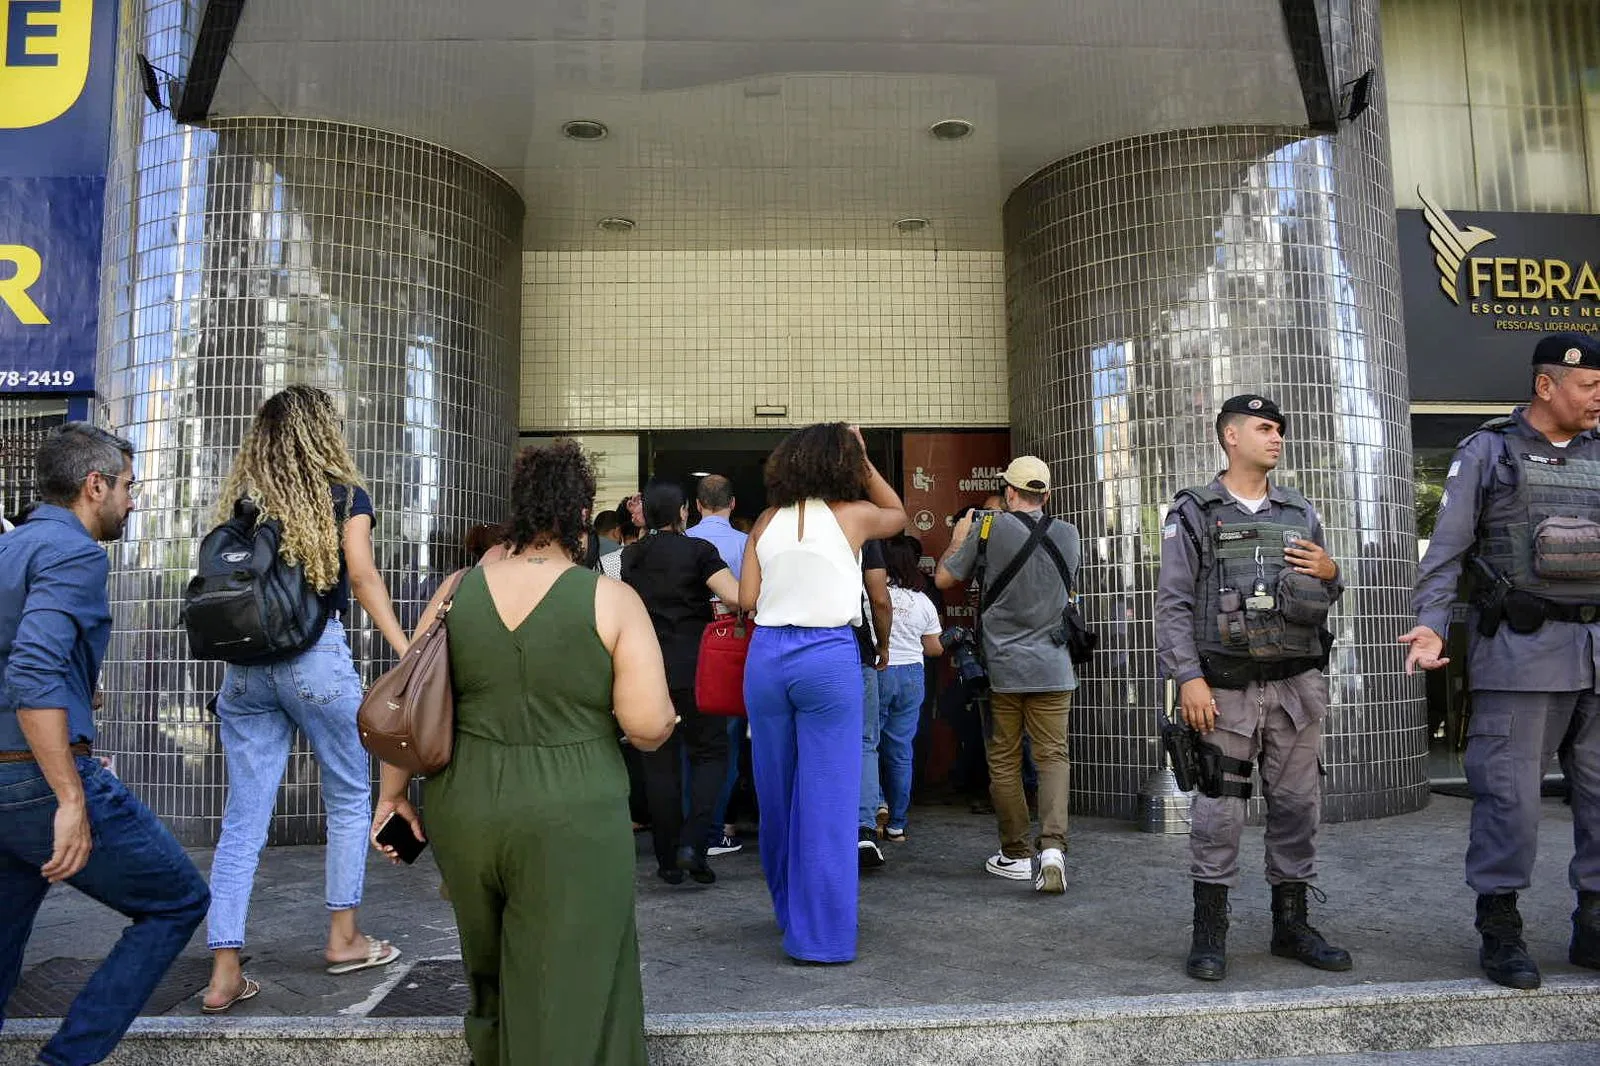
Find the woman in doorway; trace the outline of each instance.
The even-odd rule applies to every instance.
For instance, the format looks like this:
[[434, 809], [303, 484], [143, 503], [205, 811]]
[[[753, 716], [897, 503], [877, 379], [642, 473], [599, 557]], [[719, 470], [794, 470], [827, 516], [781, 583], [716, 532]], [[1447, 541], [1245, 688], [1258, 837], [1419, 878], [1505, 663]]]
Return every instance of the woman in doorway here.
[[892, 608], [888, 666], [879, 679], [880, 752], [884, 767], [884, 793], [889, 812], [885, 838], [892, 842], [905, 842], [913, 774], [913, 751], [925, 693], [925, 656], [940, 656], [943, 652], [939, 615], [923, 587], [926, 579], [917, 567], [920, 551], [912, 537], [902, 534], [884, 542], [884, 555]]
[[[466, 573], [449, 609], [449, 653], [456, 714], [455, 751], [450, 766], [425, 782], [427, 832], [451, 891], [471, 999], [464, 1032], [474, 1062], [645, 1066], [642, 991], [634, 909], [634, 843], [624, 815], [627, 780], [614, 737], [619, 727], [637, 749], [654, 750], [668, 739], [675, 725], [659, 648], [648, 614], [633, 591], [579, 565], [595, 477], [578, 445], [562, 440], [521, 454], [513, 475], [509, 554]], [[410, 774], [385, 764], [372, 835], [392, 816], [403, 817], [420, 839], [425, 827], [406, 797]], [[440, 609], [441, 590], [419, 621], [419, 633], [430, 625]]]
[[251, 499], [262, 517], [282, 523], [281, 552], [301, 565], [307, 581], [321, 593], [330, 613], [324, 633], [313, 647], [284, 662], [255, 666], [228, 665], [215, 703], [229, 781], [222, 827], [212, 866], [207, 944], [213, 953], [212, 977], [203, 997], [203, 1010], [215, 1014], [255, 995], [260, 987], [241, 972], [240, 956], [253, 880], [296, 730], [306, 735], [318, 764], [327, 825], [325, 898], [331, 924], [324, 951], [328, 973], [340, 974], [390, 963], [401, 953], [393, 944], [362, 934], [356, 920], [363, 889], [370, 800], [370, 763], [355, 722], [363, 691], [342, 624], [352, 593], [398, 657], [408, 646], [371, 550], [375, 511], [344, 440], [340, 420], [330, 394], [308, 385], [293, 385], [268, 399], [258, 412], [220, 495], [217, 517], [227, 520], [239, 499]]
[[[686, 536], [687, 506], [683, 490], [675, 484], [664, 482], [649, 485], [643, 499], [644, 536], [622, 551], [622, 580], [638, 592], [650, 614], [662, 651], [673, 704], [683, 722], [672, 738], [658, 750], [642, 755], [648, 806], [659, 876], [670, 884], [682, 883], [686, 872], [696, 883], [709, 884], [716, 879], [705, 858], [712, 820], [726, 771], [727, 735], [725, 719], [701, 715], [696, 708], [694, 686], [701, 637], [714, 616], [712, 597], [737, 603], [739, 585], [712, 542]], [[686, 752], [690, 772], [689, 817], [684, 819], [682, 766]]]
[[785, 950], [796, 962], [851, 962], [856, 952], [858, 879], [857, 830], [863, 719], [863, 689], [853, 624], [859, 622], [863, 595], [860, 553], [863, 542], [902, 533], [907, 518], [898, 496], [868, 459], [859, 430], [842, 422], [808, 426], [788, 436], [767, 460], [765, 476], [769, 505], [751, 531], [741, 575], [740, 605], [755, 612], [758, 625], [750, 648], [745, 684], [761, 822], [760, 855]]

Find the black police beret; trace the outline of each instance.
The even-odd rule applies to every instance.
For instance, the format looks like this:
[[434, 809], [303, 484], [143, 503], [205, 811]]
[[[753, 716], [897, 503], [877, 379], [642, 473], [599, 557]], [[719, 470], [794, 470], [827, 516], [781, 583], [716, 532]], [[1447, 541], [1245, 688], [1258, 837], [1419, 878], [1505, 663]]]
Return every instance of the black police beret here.
[[1570, 332], [1546, 335], [1536, 345], [1532, 359], [1532, 365], [1557, 365], [1600, 370], [1600, 343], [1588, 335]]
[[1219, 412], [1219, 421], [1222, 416], [1233, 414], [1248, 415], [1263, 418], [1276, 423], [1281, 431], [1287, 431], [1287, 420], [1273, 400], [1257, 394], [1241, 394], [1230, 398], [1224, 402]]

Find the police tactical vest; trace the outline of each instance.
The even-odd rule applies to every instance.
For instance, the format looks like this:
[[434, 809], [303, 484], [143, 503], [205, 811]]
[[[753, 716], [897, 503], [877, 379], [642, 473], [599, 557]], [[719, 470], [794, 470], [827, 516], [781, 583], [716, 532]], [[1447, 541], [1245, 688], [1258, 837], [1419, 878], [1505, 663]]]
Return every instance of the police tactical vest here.
[[1514, 490], [1485, 501], [1480, 517], [1479, 555], [1515, 588], [1553, 602], [1565, 604], [1600, 604], [1600, 442], [1588, 436], [1576, 438], [1565, 448], [1558, 448], [1543, 439], [1508, 433], [1517, 422], [1510, 417], [1491, 420], [1481, 430], [1495, 434], [1503, 448], [1496, 462], [1497, 472], [1513, 478]]
[[1322, 581], [1292, 571], [1284, 557], [1284, 549], [1297, 539], [1311, 539], [1311, 508], [1307, 499], [1290, 489], [1279, 490], [1288, 500], [1276, 508], [1277, 517], [1267, 517], [1265, 512], [1247, 515], [1224, 495], [1210, 488], [1188, 488], [1179, 493], [1179, 504], [1186, 495], [1197, 502], [1203, 526], [1195, 532], [1201, 559], [1197, 603], [1194, 615], [1196, 648], [1204, 655], [1271, 661], [1317, 658], [1322, 655], [1321, 630], [1332, 604]]

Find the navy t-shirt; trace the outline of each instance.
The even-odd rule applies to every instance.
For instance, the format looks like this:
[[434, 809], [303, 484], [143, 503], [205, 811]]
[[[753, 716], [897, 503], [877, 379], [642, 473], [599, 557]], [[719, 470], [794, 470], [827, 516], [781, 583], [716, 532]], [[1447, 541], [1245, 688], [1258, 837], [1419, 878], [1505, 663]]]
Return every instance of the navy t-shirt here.
[[350, 608], [350, 595], [348, 570], [342, 547], [342, 533], [345, 522], [356, 515], [365, 515], [370, 517], [375, 528], [376, 518], [372, 502], [366, 490], [358, 486], [354, 487], [353, 502], [347, 503], [348, 487], [342, 484], [332, 484], [330, 488], [334, 505], [336, 524], [341, 536], [340, 565], [337, 583], [322, 596], [330, 611], [335, 611], [347, 616]]
[[[863, 589], [862, 623], [854, 628], [862, 666], [875, 666], [877, 659], [876, 646], [872, 630], [873, 626], [870, 600]], [[870, 540], [863, 543], [861, 555], [863, 574], [872, 570], [886, 570], [886, 565], [880, 541]]]

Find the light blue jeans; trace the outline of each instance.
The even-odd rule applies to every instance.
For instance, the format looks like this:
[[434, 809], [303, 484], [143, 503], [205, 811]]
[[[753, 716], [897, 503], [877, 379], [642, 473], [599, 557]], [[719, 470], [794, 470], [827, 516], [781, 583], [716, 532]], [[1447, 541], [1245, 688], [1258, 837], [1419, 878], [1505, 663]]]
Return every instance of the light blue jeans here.
[[879, 692], [880, 748], [883, 764], [883, 789], [889, 810], [888, 828], [904, 830], [906, 824], [912, 788], [914, 740], [918, 729], [925, 688], [925, 676], [923, 663], [905, 665], [890, 665], [880, 676], [878, 686]]
[[370, 760], [360, 741], [355, 720], [363, 692], [340, 621], [331, 619], [317, 645], [292, 659], [267, 666], [228, 666], [217, 702], [228, 778], [228, 790], [221, 834], [212, 863], [207, 945], [211, 949], [242, 947], [253, 880], [297, 728], [307, 736], [317, 761], [326, 816], [325, 899], [329, 911], [357, 908], [362, 898], [371, 814]]
[[861, 828], [876, 829], [876, 814], [878, 807], [884, 803], [879, 771], [880, 721], [878, 713], [880, 673], [871, 665], [862, 665], [861, 670], [864, 706], [861, 753], [860, 790], [858, 810], [858, 821]]

